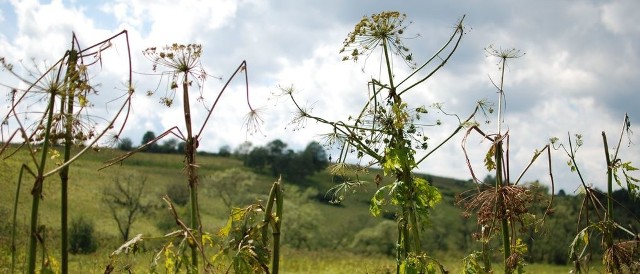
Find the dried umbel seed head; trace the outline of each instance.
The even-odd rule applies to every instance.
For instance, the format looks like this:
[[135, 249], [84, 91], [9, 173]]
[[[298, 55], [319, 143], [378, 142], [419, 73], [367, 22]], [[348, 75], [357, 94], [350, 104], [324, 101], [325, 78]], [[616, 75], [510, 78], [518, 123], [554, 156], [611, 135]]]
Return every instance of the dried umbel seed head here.
[[631, 269], [636, 269], [640, 268], [640, 260], [637, 259], [640, 257], [640, 242], [636, 240], [630, 240], [632, 241], [627, 241], [616, 243], [610, 247], [604, 252], [603, 261], [607, 266], [613, 266], [613, 268], [619, 269], [625, 266]]
[[[486, 225], [492, 223], [494, 219], [508, 219], [512, 221], [520, 221], [523, 215], [528, 212], [528, 207], [532, 201], [532, 194], [526, 187], [510, 185], [501, 187], [498, 189], [492, 186], [463, 199], [459, 199], [459, 203], [463, 203], [464, 207], [467, 212], [477, 210], [478, 224]], [[502, 202], [497, 202], [501, 199]]]
[[143, 55], [153, 62], [153, 70], [155, 71], [158, 65], [164, 66], [180, 73], [187, 73], [192, 72], [192, 70], [200, 66], [200, 58], [202, 54], [202, 46], [199, 44], [191, 44], [185, 45], [174, 43], [175, 44], [164, 46], [160, 51], [155, 47], [150, 47], [143, 51]]

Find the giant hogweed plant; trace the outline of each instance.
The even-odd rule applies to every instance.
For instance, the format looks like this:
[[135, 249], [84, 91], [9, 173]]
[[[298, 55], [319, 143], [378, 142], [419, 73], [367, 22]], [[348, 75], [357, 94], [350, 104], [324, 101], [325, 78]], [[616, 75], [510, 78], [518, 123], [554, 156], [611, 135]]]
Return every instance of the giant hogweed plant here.
[[[294, 95], [294, 87], [281, 87], [281, 95], [290, 98], [298, 112], [292, 123], [302, 125], [311, 120], [330, 126], [333, 131], [325, 135], [328, 145], [337, 145], [340, 152], [335, 164], [328, 168], [334, 176], [351, 177], [328, 191], [335, 201], [339, 201], [358, 186], [365, 184], [358, 176], [361, 172], [367, 172], [370, 167], [382, 168], [382, 174], [376, 174], [375, 185], [377, 190], [371, 200], [370, 213], [378, 217], [386, 207], [397, 211], [396, 218], [399, 233], [396, 256], [398, 273], [434, 272], [437, 268], [444, 272], [443, 266], [427, 255], [421, 246], [421, 234], [429, 220], [429, 211], [442, 199], [439, 191], [423, 178], [414, 175], [414, 171], [420, 163], [466, 126], [474, 123], [473, 119], [478, 110], [483, 109], [484, 103], [480, 102], [469, 117], [462, 121], [457, 115], [458, 126], [449, 136], [436, 146], [430, 147], [426, 128], [437, 125], [423, 121], [431, 108], [443, 112], [441, 103], [430, 106], [410, 106], [408, 98], [419, 94], [409, 95], [445, 65], [457, 49], [464, 34], [463, 17], [455, 26], [452, 34], [446, 43], [429, 59], [418, 67], [405, 41], [408, 37], [405, 32], [409, 24], [405, 20], [407, 15], [392, 11], [364, 17], [347, 36], [340, 51], [344, 61], [367, 59], [376, 52], [380, 52], [382, 75], [368, 82], [368, 98], [358, 114], [341, 121], [330, 121], [311, 113], [309, 109], [301, 105]], [[403, 77], [397, 76], [399, 71], [394, 67], [394, 58], [411, 67], [412, 72]], [[357, 159], [358, 165], [346, 164], [350, 156]]]
[[[468, 129], [462, 142], [462, 146], [468, 166], [473, 179], [476, 183], [476, 189], [460, 194], [457, 203], [465, 208], [465, 214], [470, 214], [475, 211], [481, 232], [474, 234], [476, 239], [481, 243], [482, 249], [471, 254], [463, 260], [465, 273], [492, 273], [491, 257], [495, 250], [492, 244], [495, 236], [500, 236], [501, 241], [500, 250], [503, 256], [504, 273], [516, 272], [523, 273], [527, 248], [522, 239], [518, 235], [528, 229], [532, 229], [537, 232], [549, 211], [553, 200], [554, 184], [551, 166], [550, 145], [546, 145], [541, 149], [535, 151], [533, 157], [516, 179], [512, 181], [510, 176], [509, 145], [509, 132], [502, 129], [504, 121], [504, 78], [508, 60], [521, 57], [523, 53], [515, 49], [497, 49], [491, 46], [485, 49], [489, 56], [499, 58], [498, 66], [501, 72], [500, 80], [497, 84], [490, 78], [499, 95], [498, 120], [498, 126], [497, 133], [489, 134], [481, 130], [479, 125], [472, 126]], [[534, 205], [540, 197], [536, 197], [535, 185], [525, 185], [521, 182], [524, 175], [535, 162], [546, 151], [552, 195], [544, 211], [535, 216]], [[495, 173], [495, 181], [492, 186], [478, 179], [470, 160], [466, 148], [467, 140], [474, 132], [479, 134], [482, 138], [490, 141], [490, 146], [484, 158], [484, 164], [487, 170]]]
[[[223, 253], [231, 258], [233, 269], [241, 273], [256, 271], [269, 272], [268, 263], [269, 254], [267, 245], [269, 239], [266, 230], [270, 227], [279, 234], [282, 211], [282, 197], [280, 183], [275, 183], [266, 209], [258, 203], [243, 209], [233, 209], [228, 224], [216, 234], [206, 233], [202, 225], [199, 209], [198, 195], [199, 179], [198, 170], [200, 166], [196, 160], [198, 144], [203, 138], [202, 134], [221, 97], [236, 76], [244, 74], [246, 101], [249, 111], [246, 117], [246, 129], [251, 133], [257, 132], [262, 121], [257, 110], [251, 106], [249, 99], [249, 91], [246, 61], [242, 61], [213, 100], [208, 106], [203, 89], [205, 80], [210, 77], [201, 66], [202, 46], [198, 44], [172, 44], [161, 48], [151, 47], [143, 51], [143, 55], [152, 62], [152, 70], [163, 79], [167, 79], [168, 88], [159, 103], [167, 107], [171, 107], [176, 96], [181, 97], [184, 119], [184, 127], [174, 126], [147, 143], [132, 151], [105, 163], [107, 167], [123, 161], [166, 136], [174, 136], [185, 142], [185, 170], [186, 184], [190, 192], [190, 211], [189, 221], [185, 222], [178, 216], [170, 199], [165, 197], [168, 207], [179, 229], [162, 237], [145, 237], [139, 235], [128, 241], [120, 248], [112, 253], [110, 264], [106, 267], [111, 272], [118, 267], [118, 256], [136, 249], [140, 242], [146, 240], [161, 240], [165, 243], [160, 251], [154, 257], [150, 270], [155, 273], [160, 262], [164, 262], [165, 271], [177, 273], [185, 270], [190, 273], [209, 272], [219, 273]], [[208, 114], [201, 125], [193, 125], [193, 98], [202, 105]], [[278, 272], [279, 238], [274, 236], [273, 259], [271, 263], [273, 274]], [[256, 217], [260, 212], [266, 214], [260, 223]], [[214, 256], [209, 256], [207, 249], [216, 250]], [[194, 88], [198, 91], [197, 97], [192, 97]], [[272, 210], [274, 201], [278, 206], [276, 211]], [[151, 96], [158, 90], [146, 93]]]
[[[556, 149], [562, 148], [569, 159], [567, 163], [571, 171], [576, 173], [580, 182], [580, 193], [583, 198], [577, 222], [577, 233], [570, 247], [569, 257], [573, 264], [575, 273], [588, 273], [590, 264], [595, 251], [594, 244], [598, 243], [603, 253], [598, 255], [602, 257], [605, 273], [637, 273], [640, 269], [640, 235], [633, 231], [634, 227], [626, 227], [616, 221], [615, 217], [618, 213], [614, 211], [613, 187], [614, 181], [620, 187], [625, 187], [632, 199], [636, 200], [640, 198], [640, 179], [631, 175], [639, 169], [634, 167], [631, 162], [626, 162], [619, 158], [619, 153], [625, 134], [629, 139], [629, 147], [630, 143], [631, 126], [629, 116], [625, 114], [619, 139], [613, 150], [609, 148], [606, 133], [602, 131], [603, 146], [605, 155], [607, 192], [603, 194], [586, 182], [577, 161], [577, 152], [583, 144], [582, 135], [574, 134], [574, 140], [568, 133], [568, 146], [558, 142], [558, 138], [554, 137], [550, 140]], [[639, 224], [637, 215], [635, 226]], [[629, 215], [633, 216], [629, 211]]]
[[[27, 257], [27, 273], [34, 273], [36, 269], [36, 257], [38, 245], [42, 250], [41, 272], [54, 271], [58, 264], [62, 273], [68, 273], [68, 200], [69, 170], [73, 162], [90, 149], [97, 147], [98, 141], [102, 139], [110, 132], [112, 140], [117, 140], [125, 125], [131, 105], [130, 101], [133, 93], [131, 62], [129, 51], [128, 34], [126, 30], [83, 49], [74, 33], [72, 37], [70, 47], [53, 65], [39, 66], [35, 60], [33, 69], [22, 63], [26, 76], [5, 57], [0, 57], [1, 68], [16, 78], [17, 85], [1, 84], [11, 90], [9, 94], [10, 102], [9, 110], [2, 118], [1, 128], [3, 145], [0, 149], [0, 155], [5, 159], [12, 156], [21, 149], [28, 150], [30, 161], [22, 164], [19, 172], [12, 223], [12, 255], [11, 272], [16, 271], [16, 220], [20, 189], [24, 178], [32, 177], [34, 181], [31, 191], [32, 197], [28, 252]], [[127, 76], [125, 82], [126, 88], [120, 93], [103, 92], [100, 98], [111, 97], [110, 105], [119, 104], [109, 118], [91, 115], [90, 111], [96, 102], [101, 101], [98, 97], [100, 85], [91, 81], [100, 70], [104, 62], [109, 62], [112, 57], [104, 57], [109, 49], [114, 47], [114, 43], [123, 40], [126, 44]], [[61, 239], [60, 245], [61, 261], [58, 263], [47, 250], [44, 239], [45, 224], [39, 222], [39, 212], [40, 200], [44, 197], [43, 188], [46, 179], [56, 174], [60, 177], [61, 211], [60, 215]], [[19, 143], [19, 146], [10, 146], [11, 143]], [[74, 145], [81, 148], [72, 151]]]

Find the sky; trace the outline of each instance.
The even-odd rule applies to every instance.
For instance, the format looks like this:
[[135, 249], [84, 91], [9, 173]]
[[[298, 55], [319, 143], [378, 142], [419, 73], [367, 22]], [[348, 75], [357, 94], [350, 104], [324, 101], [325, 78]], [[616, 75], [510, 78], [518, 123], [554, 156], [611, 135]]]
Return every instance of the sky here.
[[[342, 61], [338, 52], [345, 37], [363, 16], [390, 10], [404, 12], [411, 23], [406, 32], [412, 35], [406, 42], [418, 64], [425, 61], [450, 37], [456, 23], [464, 16], [465, 35], [458, 50], [444, 67], [412, 93], [408, 101], [416, 106], [440, 103], [446, 111], [464, 117], [470, 114], [476, 102], [485, 99], [498, 105], [498, 96], [491, 79], [500, 79], [498, 61], [484, 50], [490, 45], [499, 49], [517, 48], [524, 56], [510, 60], [505, 70], [505, 92], [504, 127], [509, 133], [510, 177], [517, 177], [536, 151], [547, 145], [550, 137], [558, 137], [561, 143], [568, 144], [568, 136], [582, 134], [584, 142], [577, 155], [586, 183], [601, 189], [606, 189], [606, 171], [601, 132], [606, 131], [610, 147], [616, 147], [625, 114], [629, 114], [632, 130], [640, 115], [640, 27], [634, 19], [640, 8], [640, 2], [635, 0], [603, 1], [516, 1], [500, 0], [478, 1], [394, 1], [334, 0], [312, 1], [287, 0], [265, 1], [255, 0], [159, 1], [137, 0], [95, 1], [27, 1], [0, 0], [0, 56], [17, 65], [24, 74], [33, 63], [45, 66], [58, 60], [69, 46], [71, 34], [75, 33], [82, 46], [86, 48], [126, 29], [132, 56], [134, 94], [133, 107], [123, 134], [137, 145], [146, 131], [153, 131], [157, 135], [173, 127], [184, 128], [180, 96], [175, 97], [175, 105], [167, 109], [159, 103], [159, 98], [167, 95], [166, 83], [152, 74], [152, 63], [141, 54], [144, 49], [172, 44], [202, 44], [202, 65], [209, 76], [202, 87], [204, 102], [210, 104], [242, 61], [246, 59], [251, 105], [259, 109], [263, 122], [260, 133], [248, 134], [242, 123], [248, 111], [243, 77], [236, 77], [224, 92], [201, 136], [199, 149], [215, 152], [224, 144], [234, 148], [246, 141], [258, 146], [279, 138], [295, 150], [302, 150], [310, 141], [321, 141], [319, 135], [330, 129], [310, 121], [302, 128], [289, 124], [295, 113], [290, 101], [273, 95], [282, 87], [295, 86], [297, 99], [311, 108], [314, 115], [337, 121], [357, 114], [367, 97], [366, 81], [380, 76], [378, 59], [372, 57], [366, 62]], [[120, 35], [105, 52], [93, 82], [99, 81], [100, 99], [94, 100], [94, 116], [111, 115], [117, 99], [127, 87], [127, 41]], [[466, 180], [471, 178], [462, 149], [463, 134], [459, 134], [418, 166], [418, 172]], [[574, 192], [580, 185], [577, 175], [569, 171], [566, 152], [551, 149], [551, 160], [540, 156], [524, 178], [550, 184], [548, 162], [550, 161], [556, 189]], [[468, 153], [475, 171], [481, 179], [487, 174], [482, 161], [490, 143], [473, 133], [467, 141]], [[433, 120], [441, 119], [443, 125], [426, 129], [432, 145], [446, 137], [457, 124], [455, 119], [433, 112]], [[623, 161], [640, 162], [638, 135], [623, 138], [619, 156]], [[204, 107], [194, 102], [193, 123], [201, 126], [206, 115]], [[485, 133], [497, 133], [496, 112], [488, 116], [492, 123], [479, 125]], [[0, 71], [0, 83], [8, 86], [21, 85], [5, 71]], [[396, 62], [398, 76], [407, 75], [409, 69]], [[4, 113], [8, 108], [8, 94], [0, 102]], [[3, 95], [11, 90], [0, 85]], [[156, 91], [148, 97], [147, 91]], [[336, 157], [334, 149], [328, 152]]]

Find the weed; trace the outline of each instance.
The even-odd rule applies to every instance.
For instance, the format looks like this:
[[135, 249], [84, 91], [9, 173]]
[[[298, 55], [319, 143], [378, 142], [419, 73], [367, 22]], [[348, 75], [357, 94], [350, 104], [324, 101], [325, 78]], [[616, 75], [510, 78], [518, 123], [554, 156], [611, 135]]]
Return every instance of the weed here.
[[559, 138], [552, 138], [551, 141], [556, 149], [562, 148], [569, 158], [568, 164], [572, 172], [576, 172], [580, 180], [583, 199], [577, 222], [577, 234], [571, 244], [569, 256], [574, 265], [574, 269], [576, 273], [588, 272], [590, 263], [594, 252], [591, 246], [594, 242], [593, 238], [599, 237], [602, 250], [602, 262], [605, 267], [605, 273], [637, 272], [640, 268], [640, 251], [638, 247], [640, 243], [638, 235], [616, 222], [614, 209], [613, 187], [614, 180], [620, 187], [624, 187], [619, 173], [621, 173], [630, 196], [637, 199], [639, 195], [639, 186], [640, 180], [635, 177], [631, 176], [631, 172], [638, 170], [631, 162], [624, 162], [618, 157], [623, 137], [631, 133], [629, 116], [625, 114], [621, 132], [615, 151], [610, 154], [609, 146], [605, 132], [602, 132], [603, 144], [605, 155], [607, 174], [607, 191], [604, 195], [594, 188], [586, 184], [585, 180], [577, 163], [576, 153], [583, 144], [582, 135], [576, 134], [573, 140], [568, 136], [568, 147], [558, 142]]
[[[150, 140], [136, 149], [106, 162], [104, 168], [121, 162], [138, 152], [154, 145], [159, 140], [171, 134], [184, 142], [185, 163], [184, 170], [189, 192], [189, 204], [190, 214], [188, 223], [183, 221], [170, 198], [165, 196], [165, 201], [178, 229], [162, 237], [145, 237], [140, 235], [127, 242], [111, 255], [111, 261], [107, 267], [113, 270], [117, 264], [118, 256], [128, 250], [134, 250], [142, 240], [164, 240], [163, 248], [155, 255], [150, 271], [155, 272], [160, 261], [164, 261], [164, 269], [169, 272], [178, 272], [184, 270], [195, 273], [202, 271], [209, 273], [219, 271], [222, 263], [217, 260], [224, 254], [230, 256], [231, 264], [235, 271], [243, 273], [260, 270], [268, 271], [268, 228], [273, 230], [273, 253], [271, 265], [272, 273], [277, 273], [279, 264], [279, 239], [282, 216], [282, 191], [279, 182], [274, 183], [266, 208], [259, 204], [254, 204], [243, 209], [233, 209], [228, 224], [216, 234], [209, 234], [204, 231], [201, 218], [198, 198], [200, 179], [198, 171], [199, 165], [196, 160], [197, 150], [204, 129], [219, 100], [232, 80], [239, 74], [244, 74], [249, 113], [246, 118], [246, 126], [249, 131], [256, 132], [262, 120], [249, 102], [249, 93], [247, 69], [247, 62], [241, 62], [229, 79], [218, 93], [216, 98], [210, 106], [205, 106], [208, 115], [198, 129], [192, 122], [191, 89], [194, 83], [199, 89], [199, 95], [196, 99], [204, 104], [203, 83], [209, 75], [205, 72], [200, 63], [202, 52], [202, 46], [197, 44], [173, 44], [161, 48], [149, 47], [142, 54], [151, 61], [153, 71], [163, 78], [168, 75], [168, 88], [159, 102], [167, 107], [171, 107], [177, 94], [181, 94], [185, 131], [175, 126]], [[208, 257], [206, 249], [218, 250], [214, 256]], [[226, 199], [230, 196], [221, 194], [221, 199]], [[259, 221], [258, 214], [264, 214], [263, 219]], [[153, 95], [156, 91], [149, 91], [147, 95]], [[276, 202], [276, 210], [272, 210]], [[187, 256], [187, 250], [192, 251]]]
[[[129, 73], [124, 94], [116, 96], [123, 102], [112, 117], [105, 118], [106, 124], [101, 127], [94, 121], [95, 117], [87, 114], [98, 94], [97, 85], [90, 83], [92, 67], [103, 65], [103, 55], [119, 38], [125, 40], [128, 52], [128, 35], [125, 30], [115, 35], [86, 48], [81, 48], [77, 37], [73, 33], [70, 47], [60, 59], [51, 66], [45, 65], [44, 71], [38, 68], [31, 70], [25, 67], [28, 74], [26, 78], [18, 74], [11, 63], [4, 58], [0, 58], [3, 69], [17, 78], [21, 85], [27, 85], [26, 89], [13, 88], [11, 94], [11, 105], [9, 111], [2, 119], [3, 145], [0, 149], [0, 155], [4, 154], [4, 158], [11, 157], [20, 149], [25, 149], [30, 153], [31, 163], [24, 163], [21, 167], [18, 185], [19, 190], [24, 175], [34, 177], [34, 184], [31, 192], [32, 196], [30, 235], [28, 258], [28, 273], [34, 273], [36, 266], [36, 250], [40, 237], [38, 220], [39, 202], [43, 195], [43, 184], [46, 178], [54, 174], [59, 174], [61, 185], [61, 240], [60, 247], [62, 258], [60, 265], [63, 273], [68, 273], [68, 218], [67, 214], [69, 173], [69, 166], [89, 149], [96, 147], [98, 141], [109, 132], [114, 131], [115, 122], [120, 119], [124, 119], [124, 126], [130, 107], [130, 97], [134, 91], [131, 85], [131, 59], [128, 55]], [[20, 146], [14, 151], [10, 151], [10, 142], [19, 142]], [[84, 147], [73, 155], [71, 148], [75, 145]], [[55, 147], [60, 144], [64, 144], [62, 155]], [[119, 136], [123, 127], [115, 130], [114, 136]], [[4, 139], [5, 127], [8, 138]], [[15, 252], [11, 261], [15, 262]], [[16, 194], [16, 206], [19, 198]], [[14, 227], [16, 222], [14, 213]], [[51, 159], [54, 163], [48, 164]]]
[[[552, 197], [540, 218], [533, 214], [532, 209], [534, 198], [531, 188], [535, 185], [527, 186], [519, 185], [523, 176], [540, 155], [546, 150], [548, 158], [548, 167], [551, 182], [552, 194], [554, 185], [551, 167], [551, 157], [549, 144], [540, 150], [536, 150], [530, 162], [514, 182], [510, 180], [509, 159], [509, 132], [502, 133], [502, 125], [504, 121], [504, 74], [508, 59], [523, 57], [519, 50], [514, 49], [502, 50], [489, 46], [486, 50], [490, 56], [499, 58], [499, 67], [501, 74], [499, 85], [491, 80], [499, 95], [498, 122], [498, 132], [494, 134], [487, 134], [481, 130], [477, 124], [467, 130], [462, 145], [470, 172], [477, 185], [476, 190], [461, 194], [457, 203], [465, 208], [467, 216], [472, 211], [476, 212], [478, 225], [481, 229], [476, 238], [482, 243], [482, 250], [471, 254], [465, 258], [464, 262], [466, 271], [473, 271], [492, 272], [490, 242], [494, 235], [501, 231], [502, 241], [503, 264], [505, 273], [511, 273], [515, 270], [521, 273], [525, 264], [524, 257], [527, 251], [527, 247], [517, 235], [516, 224], [520, 224], [521, 229], [535, 229], [541, 226], [551, 206]], [[466, 148], [467, 139], [474, 131], [478, 133], [485, 139], [490, 141], [491, 145], [484, 159], [484, 164], [488, 171], [495, 171], [495, 180], [493, 185], [486, 184], [477, 178], [468, 156]], [[481, 263], [477, 262], [479, 258]]]
[[[363, 56], [365, 61], [378, 50], [381, 50], [383, 73], [380, 79], [373, 79], [368, 83], [369, 97], [357, 116], [350, 117], [344, 121], [330, 121], [311, 113], [309, 109], [301, 106], [294, 96], [295, 88], [291, 87], [280, 87], [280, 95], [290, 98], [298, 111], [291, 123], [301, 126], [309, 119], [331, 126], [333, 131], [325, 135], [328, 145], [339, 145], [340, 153], [335, 164], [329, 167], [334, 176], [344, 178], [352, 166], [345, 163], [350, 155], [354, 155], [359, 162], [355, 169], [355, 177], [337, 185], [330, 191], [336, 203], [356, 187], [367, 184], [359, 179], [359, 174], [367, 172], [369, 167], [378, 166], [382, 168], [382, 174], [377, 174], [375, 182], [377, 191], [371, 199], [370, 212], [375, 216], [380, 216], [383, 207], [390, 206], [398, 211], [396, 220], [398, 233], [396, 244], [397, 272], [430, 271], [439, 264], [425, 254], [420, 242], [420, 233], [429, 221], [429, 211], [442, 199], [439, 191], [425, 180], [414, 175], [413, 171], [422, 161], [456, 134], [473, 119], [474, 115], [483, 106], [478, 106], [470, 117], [462, 121], [458, 118], [459, 126], [442, 142], [430, 150], [427, 142], [429, 138], [423, 129], [428, 126], [418, 121], [429, 112], [425, 106], [410, 107], [406, 98], [408, 92], [434, 75], [453, 56], [464, 34], [463, 18], [457, 23], [448, 41], [424, 64], [417, 66], [409, 49], [404, 43], [407, 28], [406, 15], [393, 11], [370, 15], [362, 19], [347, 36], [340, 51], [344, 55], [343, 60], [359, 61]], [[405, 78], [399, 80], [392, 62], [394, 56], [398, 57], [414, 71]], [[432, 71], [426, 71], [426, 76], [419, 76], [429, 65], [433, 65]], [[434, 104], [433, 108], [442, 112], [441, 104]], [[392, 177], [392, 183], [384, 182], [387, 176]], [[419, 159], [418, 151], [426, 153]]]

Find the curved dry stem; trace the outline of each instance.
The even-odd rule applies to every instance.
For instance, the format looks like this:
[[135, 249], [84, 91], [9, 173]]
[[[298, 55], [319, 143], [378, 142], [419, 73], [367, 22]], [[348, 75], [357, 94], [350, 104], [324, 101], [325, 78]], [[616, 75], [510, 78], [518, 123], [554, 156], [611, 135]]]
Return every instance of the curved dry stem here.
[[435, 74], [440, 68], [442, 68], [453, 55], [453, 54], [457, 49], [461, 41], [464, 34], [463, 25], [463, 21], [466, 16], [467, 15], [463, 15], [456, 26], [455, 31], [447, 42], [442, 46], [440, 50], [435, 53], [430, 59], [417, 69], [404, 80], [399, 83], [396, 87], [397, 88], [423, 68], [437, 57], [442, 52], [447, 48], [458, 34], [455, 44], [451, 50], [438, 66], [429, 73], [424, 77], [412, 84], [408, 87], [398, 93], [398, 95], [402, 95], [409, 90], [414, 87], [425, 81]]
[[211, 115], [222, 95], [228, 86], [238, 73], [244, 72], [245, 76], [246, 98], [246, 102], [248, 106], [251, 111], [255, 111], [255, 109], [251, 106], [249, 98], [249, 94], [248, 73], [247, 64], [245, 60], [243, 60], [231, 76], [224, 85], [210, 108], [208, 113], [197, 135], [195, 136], [199, 137], [207, 124]]
[[465, 134], [461, 143], [461, 145], [466, 162], [469, 170], [472, 176], [472, 179], [476, 182], [478, 186], [485, 184], [479, 179], [478, 179], [475, 173], [471, 163], [470, 160], [467, 150], [466, 146], [467, 144], [467, 138], [472, 134], [470, 133], [474, 130], [480, 134], [484, 139], [491, 140], [492, 144], [496, 142], [496, 138], [491, 138], [492, 135], [489, 135], [483, 132], [479, 127], [474, 125], [468, 129], [467, 130]]
[[104, 166], [101, 167], [97, 170], [102, 170], [118, 163], [121, 163], [128, 158], [139, 152], [143, 151], [153, 144], [167, 136], [171, 134], [171, 135], [175, 136], [184, 141], [186, 138], [177, 126], [175, 126], [157, 136], [153, 139], [144, 144], [143, 144], [135, 149], [115, 158], [108, 160], [104, 162]]

